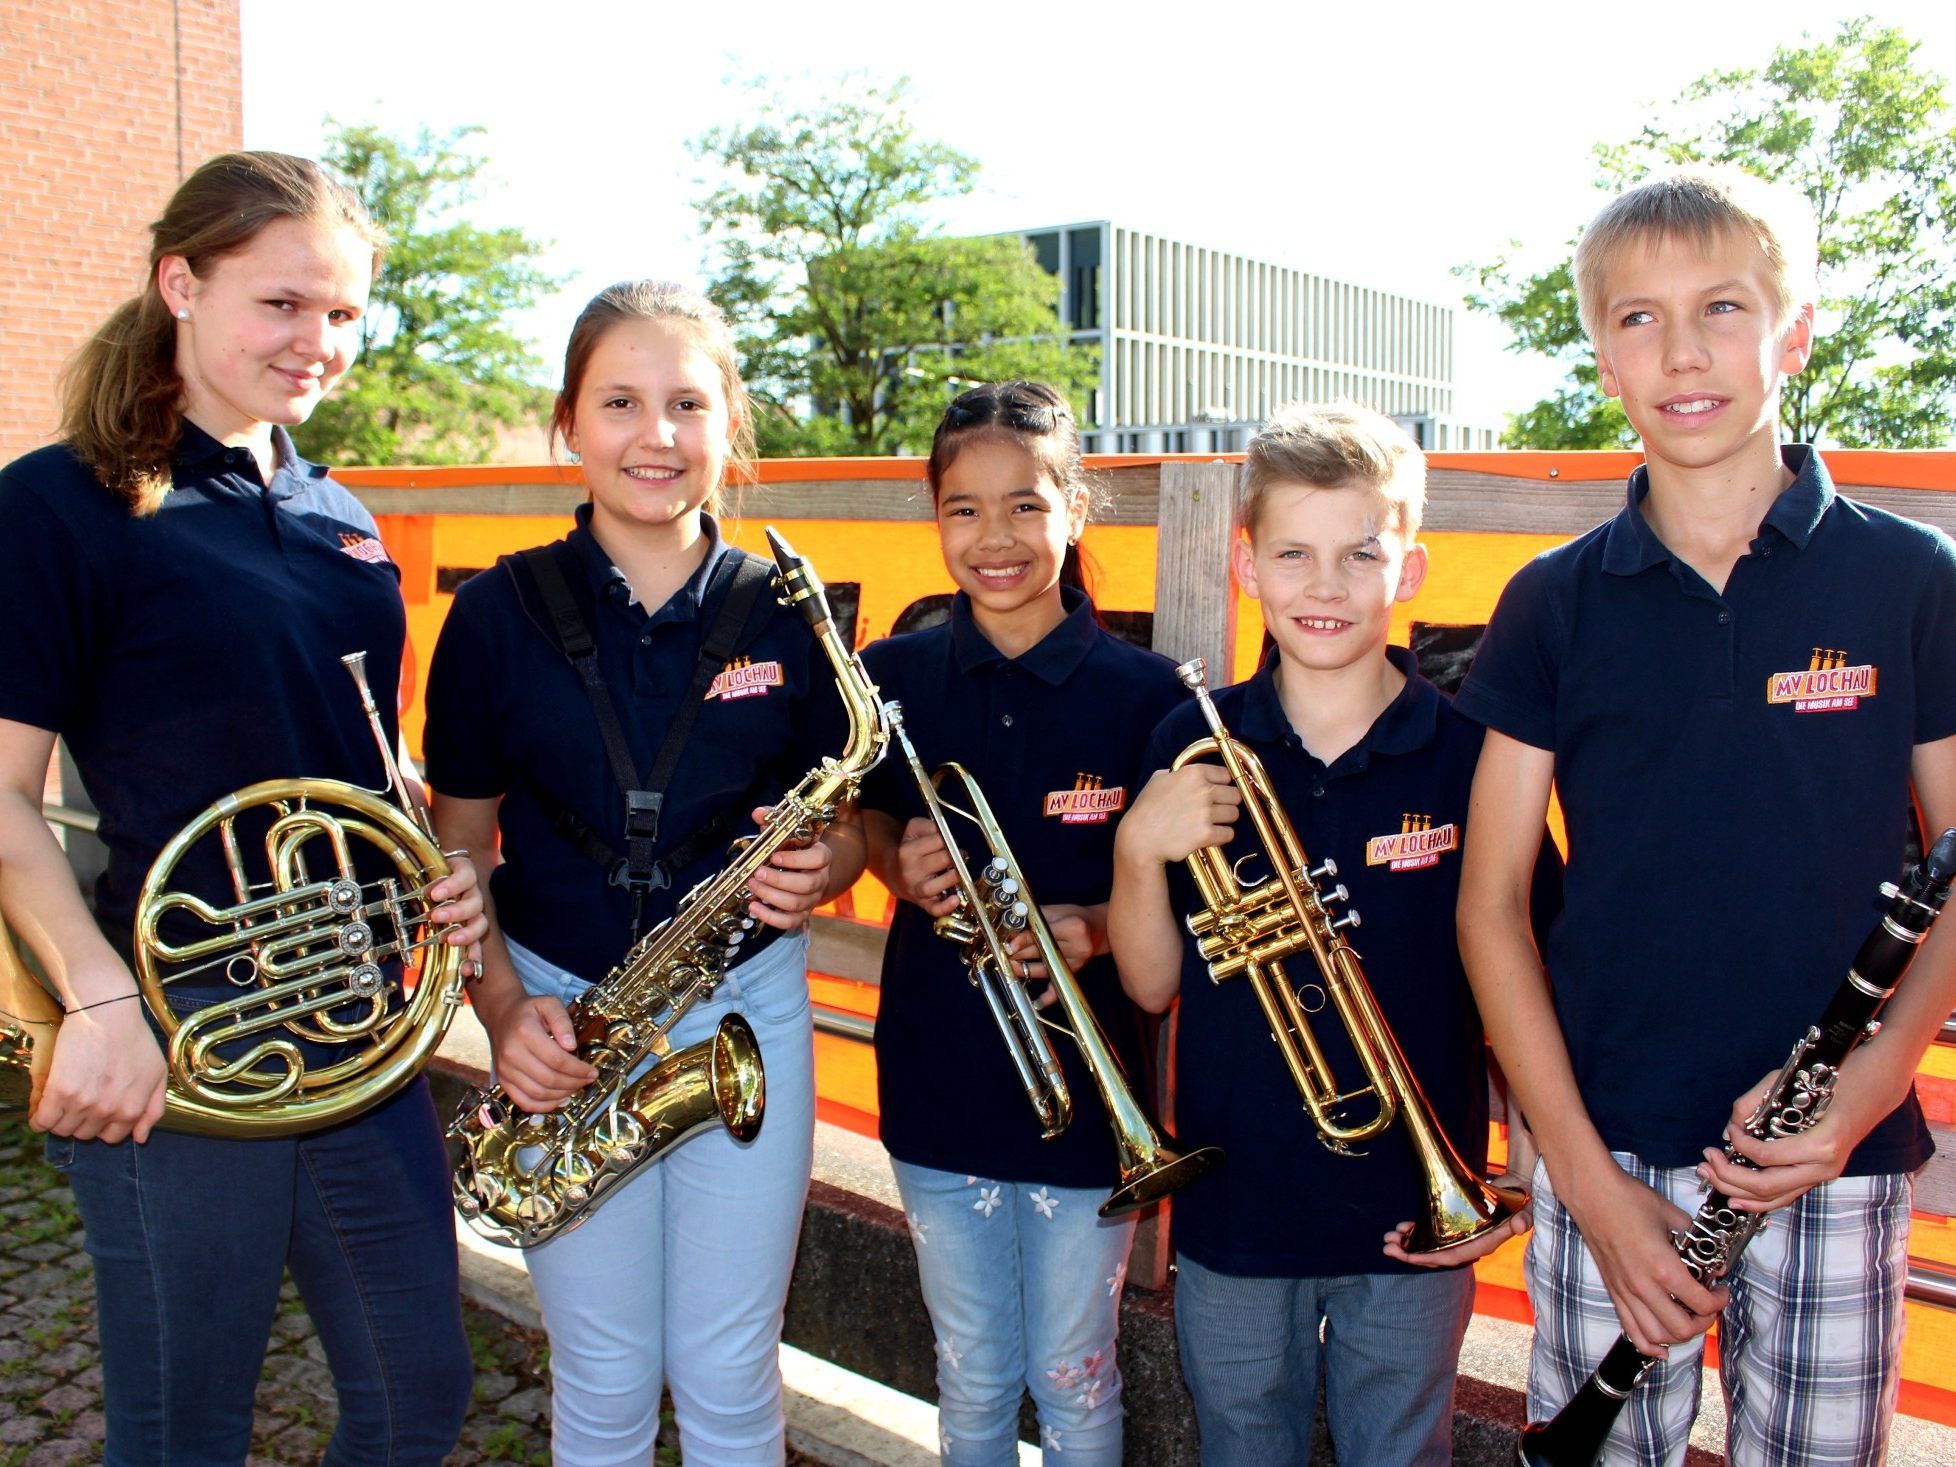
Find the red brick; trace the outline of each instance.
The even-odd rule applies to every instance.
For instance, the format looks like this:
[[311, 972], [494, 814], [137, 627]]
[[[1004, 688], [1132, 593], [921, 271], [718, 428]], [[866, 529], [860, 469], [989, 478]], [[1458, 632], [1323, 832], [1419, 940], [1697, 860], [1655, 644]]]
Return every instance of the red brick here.
[[0, 463], [48, 440], [56, 421], [55, 378], [76, 347], [144, 279], [148, 223], [179, 180], [179, 112], [183, 163], [189, 169], [214, 153], [242, 146], [239, 0], [125, 0], [113, 7], [45, 0], [0, 0], [0, 31], [9, 63], [0, 69], [0, 219], [0, 321], [13, 323], [0, 337]]

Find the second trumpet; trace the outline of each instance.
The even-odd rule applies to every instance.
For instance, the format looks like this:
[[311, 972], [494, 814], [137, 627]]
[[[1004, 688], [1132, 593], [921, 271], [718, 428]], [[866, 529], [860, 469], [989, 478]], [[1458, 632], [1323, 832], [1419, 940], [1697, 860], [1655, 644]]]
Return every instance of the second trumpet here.
[[[973, 981], [983, 994], [1046, 1138], [1058, 1136], [1072, 1119], [1072, 1096], [1046, 1029], [1064, 1032], [1077, 1044], [1107, 1112], [1116, 1142], [1119, 1185], [1098, 1210], [1104, 1218], [1144, 1206], [1196, 1180], [1222, 1160], [1221, 1150], [1210, 1146], [1182, 1155], [1164, 1143], [1136, 1101], [1078, 983], [1059, 950], [982, 791], [961, 764], [947, 763], [929, 775], [907, 736], [898, 704], [885, 704], [892, 731], [915, 778], [926, 809], [946, 849], [957, 882], [958, 906], [934, 922], [936, 934], [959, 945]], [[1020, 933], [1029, 934], [1046, 969], [1064, 1024], [1042, 1019], [1022, 976], [1024, 968], [1008, 951]], [[950, 821], [955, 815], [981, 836], [988, 857], [974, 876]], [[961, 792], [962, 803], [948, 796], [948, 785]]]

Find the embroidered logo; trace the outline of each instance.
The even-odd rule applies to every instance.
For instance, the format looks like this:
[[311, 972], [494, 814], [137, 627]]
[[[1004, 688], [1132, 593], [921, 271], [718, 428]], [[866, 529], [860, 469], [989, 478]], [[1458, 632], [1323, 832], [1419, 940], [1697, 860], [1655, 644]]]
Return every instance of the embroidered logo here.
[[732, 659], [713, 680], [704, 696], [709, 701], [716, 699], [730, 701], [735, 699], [766, 694], [769, 688], [783, 685], [782, 665], [777, 661], [756, 663], [747, 657]]
[[1443, 853], [1457, 848], [1459, 831], [1456, 822], [1434, 827], [1431, 815], [1408, 813], [1402, 815], [1401, 831], [1395, 834], [1372, 837], [1366, 843], [1367, 865], [1386, 865], [1389, 870], [1410, 870], [1436, 865]]
[[380, 539], [351, 532], [342, 531], [339, 535], [342, 552], [365, 562], [376, 564], [391, 564], [391, 559]]
[[1843, 650], [1815, 647], [1807, 670], [1772, 674], [1768, 679], [1767, 698], [1769, 704], [1792, 703], [1795, 712], [1805, 713], [1854, 709], [1862, 698], [1875, 696], [1877, 691], [1877, 669], [1873, 664], [1848, 665], [1848, 654]]
[[1090, 773], [1078, 773], [1071, 789], [1048, 792], [1044, 800], [1043, 812], [1046, 817], [1058, 817], [1062, 823], [1103, 823], [1125, 807], [1125, 786], [1105, 787], [1101, 776]]

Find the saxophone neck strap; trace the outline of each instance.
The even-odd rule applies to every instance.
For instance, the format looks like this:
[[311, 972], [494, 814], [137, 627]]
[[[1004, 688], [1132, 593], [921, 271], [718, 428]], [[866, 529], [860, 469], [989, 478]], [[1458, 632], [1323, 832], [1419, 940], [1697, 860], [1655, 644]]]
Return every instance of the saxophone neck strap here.
[[[526, 611], [570, 663], [592, 711], [614, 780], [624, 797], [623, 850], [618, 850], [566, 804], [532, 780], [529, 785], [560, 835], [607, 871], [610, 882], [633, 893], [633, 940], [638, 936], [645, 894], [669, 886], [674, 875], [717, 846], [744, 811], [722, 812], [662, 859], [655, 859], [663, 800], [714, 677], [741, 648], [752, 629], [756, 604], [773, 577], [765, 562], [736, 550], [725, 553], [715, 567], [701, 602], [708, 627], [692, 677], [645, 779], [639, 779], [615, 699], [602, 674], [591, 625], [570, 586], [578, 569], [573, 549], [562, 541], [520, 552], [506, 562]], [[541, 617], [530, 604], [519, 562], [541, 603]]]

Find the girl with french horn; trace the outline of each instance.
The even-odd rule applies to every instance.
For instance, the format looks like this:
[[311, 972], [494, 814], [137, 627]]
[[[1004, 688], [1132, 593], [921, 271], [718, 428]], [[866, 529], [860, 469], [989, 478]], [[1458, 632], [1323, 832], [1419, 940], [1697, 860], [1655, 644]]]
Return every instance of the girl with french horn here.
[[[728, 860], [728, 848], [802, 772], [843, 748], [843, 717], [832, 673], [799, 615], [779, 606], [754, 558], [725, 542], [714, 513], [728, 468], [751, 439], [751, 414], [728, 325], [710, 301], [680, 286], [645, 280], [608, 287], [586, 306], [570, 336], [552, 427], [580, 462], [589, 496], [563, 540], [513, 558], [460, 588], [431, 664], [426, 747], [438, 827], [446, 841], [500, 853], [491, 875], [493, 921], [475, 999], [504, 1092], [525, 1111], [553, 1110], [597, 1073], [579, 1057], [566, 1008]], [[862, 868], [862, 846], [852, 811], [807, 846], [783, 846], [751, 877], [753, 926], [726, 978], [666, 1031], [674, 1050], [708, 1039], [730, 1012], [745, 1016], [766, 1064], [765, 1122], [750, 1141], [715, 1128], [642, 1167], [582, 1223], [526, 1253], [552, 1345], [553, 1460], [564, 1467], [646, 1463], [656, 1436], [662, 1379], [669, 1386], [688, 1463], [780, 1463], [786, 1451], [777, 1344], [812, 1161], [814, 1081], [804, 928], [809, 911], [849, 886]], [[575, 669], [586, 658], [602, 688]]]
[[[334, 1372], [341, 1415], [323, 1461], [329, 1464], [437, 1464], [456, 1440], [468, 1406], [472, 1371], [459, 1311], [453, 1227], [437, 1122], [425, 1083], [418, 1080], [348, 1121], [296, 1137], [233, 1139], [162, 1129], [167, 1065], [131, 974], [131, 924], [146, 871], [179, 828], [214, 799], [261, 779], [301, 776], [378, 785], [374, 735], [336, 660], [363, 649], [388, 741], [406, 623], [396, 572], [360, 502], [295, 452], [286, 429], [302, 424], [354, 359], [382, 240], [355, 196], [306, 159], [264, 152], [223, 154], [190, 174], [153, 225], [147, 282], [84, 347], [67, 380], [61, 439], [0, 469], [0, 911], [41, 963], [68, 1012], [32, 1122], [74, 1187], [96, 1273], [109, 1464], [243, 1462], [251, 1444], [254, 1391], [286, 1269], [298, 1284]], [[99, 809], [108, 858], [92, 917], [40, 812], [43, 779], [56, 736], [62, 737]], [[460, 857], [428, 894], [449, 945], [471, 945], [484, 931], [473, 869]], [[239, 898], [217, 860], [179, 873], [186, 888], [221, 909]], [[218, 971], [170, 990], [172, 1013], [192, 1012], [232, 986]]]
[[[1096, 1215], [1118, 1178], [1108, 1117], [1074, 1043], [1054, 1046], [1075, 1102], [1072, 1124], [1048, 1142], [998, 1031], [965, 973], [959, 947], [933, 933], [933, 920], [957, 909], [960, 881], [913, 777], [893, 754], [863, 785], [862, 804], [874, 871], [899, 900], [886, 949], [876, 1032], [881, 1127], [905, 1205], [936, 1342], [942, 1459], [963, 1465], [1015, 1463], [1019, 1401], [1031, 1389], [1048, 1461], [1117, 1465], [1122, 1451], [1121, 1381], [1113, 1349], [1134, 1218]], [[1007, 382], [972, 388], [950, 403], [936, 431], [927, 471], [945, 565], [958, 588], [947, 622], [871, 645], [863, 656], [884, 697], [898, 701], [919, 756], [931, 766], [958, 760], [981, 788], [1059, 947], [1130, 1078], [1142, 1074], [1138, 1020], [1113, 973], [1104, 926], [1116, 820], [1146, 770], [1139, 760], [1147, 733], [1183, 696], [1170, 663], [1105, 631], [1081, 581], [1078, 544], [1089, 511], [1077, 427], [1065, 399], [1043, 383]], [[1019, 980], [1047, 977], [1029, 943], [1016, 947]], [[981, 839], [963, 843], [973, 871], [984, 865]]]

